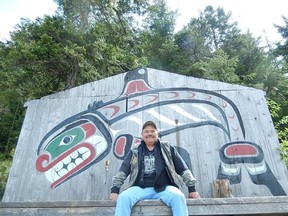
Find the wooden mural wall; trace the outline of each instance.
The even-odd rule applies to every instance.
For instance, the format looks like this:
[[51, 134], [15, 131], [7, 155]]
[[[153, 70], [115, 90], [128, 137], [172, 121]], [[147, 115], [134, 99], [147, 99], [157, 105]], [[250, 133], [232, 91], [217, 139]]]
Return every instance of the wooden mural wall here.
[[[17, 146], [3, 201], [57, 201], [80, 200], [106, 200], [109, 196], [112, 176], [115, 175], [123, 159], [133, 144], [139, 142], [141, 135], [141, 128], [143, 123], [148, 120], [152, 120], [157, 124], [162, 140], [166, 140], [175, 145], [196, 177], [199, 181], [196, 186], [202, 197], [208, 198], [212, 196], [212, 182], [217, 179], [230, 179], [234, 197], [280, 196], [288, 194], [288, 178], [287, 169], [280, 157], [278, 149], [278, 141], [265, 99], [264, 94], [261, 90], [209, 80], [195, 78], [148, 68], [140, 68], [132, 71], [87, 84], [35, 100], [26, 103], [27, 111]], [[182, 185], [183, 192], [187, 193], [186, 187]]]

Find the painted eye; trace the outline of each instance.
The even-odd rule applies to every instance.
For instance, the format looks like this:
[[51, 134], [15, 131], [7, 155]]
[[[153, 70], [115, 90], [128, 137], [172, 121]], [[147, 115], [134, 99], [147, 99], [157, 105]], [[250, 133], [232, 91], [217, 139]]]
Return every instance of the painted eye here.
[[64, 137], [63, 138], [60, 143], [59, 146], [63, 145], [67, 145], [71, 144], [76, 136], [74, 135], [68, 135]]

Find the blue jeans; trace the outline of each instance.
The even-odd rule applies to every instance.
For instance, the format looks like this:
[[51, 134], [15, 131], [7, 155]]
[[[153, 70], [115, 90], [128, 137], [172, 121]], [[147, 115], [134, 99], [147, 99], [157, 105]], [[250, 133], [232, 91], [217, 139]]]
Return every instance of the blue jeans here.
[[173, 216], [188, 216], [188, 211], [186, 203], [186, 199], [184, 195], [177, 187], [171, 186], [167, 186], [165, 190], [161, 192], [156, 192], [153, 187], [142, 188], [137, 186], [132, 186], [119, 194], [116, 205], [115, 216], [130, 216], [132, 208], [138, 201], [146, 199], [154, 199], [163, 201], [168, 207], [170, 207], [173, 213]]

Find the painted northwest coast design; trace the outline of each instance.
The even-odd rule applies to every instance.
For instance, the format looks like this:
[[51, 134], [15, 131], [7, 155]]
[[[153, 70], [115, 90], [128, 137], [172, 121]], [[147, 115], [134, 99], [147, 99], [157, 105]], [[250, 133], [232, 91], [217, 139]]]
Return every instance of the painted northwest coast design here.
[[[87, 107], [88, 109], [66, 119], [54, 127], [45, 135], [39, 144], [37, 153], [36, 168], [39, 172], [43, 172], [50, 183], [52, 189], [60, 185], [102, 160], [112, 151], [117, 159], [123, 160], [132, 145], [140, 142], [140, 138], [133, 134], [123, 133], [123, 122], [129, 122], [129, 127], [141, 127], [142, 123], [142, 113], [149, 116], [149, 120], [153, 120], [161, 125], [160, 130], [160, 138], [185, 130], [210, 126], [216, 127], [223, 132], [226, 141], [219, 151], [220, 163], [217, 178], [225, 178], [230, 180], [231, 184], [241, 183], [241, 171], [242, 167], [246, 168], [253, 183], [266, 185], [274, 196], [287, 195], [272, 172], [265, 159], [262, 149], [259, 145], [245, 139], [245, 130], [240, 113], [236, 105], [228, 98], [214, 91], [185, 87], [154, 89], [149, 85], [146, 67], [127, 72], [125, 79], [125, 85], [119, 97], [107, 102], [97, 101]], [[177, 147], [187, 164], [192, 169], [189, 153], [183, 147]]]

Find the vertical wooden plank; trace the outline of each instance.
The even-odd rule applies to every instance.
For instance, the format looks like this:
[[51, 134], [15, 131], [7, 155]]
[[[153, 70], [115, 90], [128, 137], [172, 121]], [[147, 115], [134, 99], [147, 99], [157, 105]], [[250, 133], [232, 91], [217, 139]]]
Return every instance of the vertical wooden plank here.
[[[44, 97], [38, 100], [28, 103], [28, 108], [16, 151], [4, 198], [5, 201], [39, 201], [84, 200], [107, 199], [109, 195], [112, 177], [116, 174], [123, 159], [117, 156], [113, 149], [118, 143], [118, 138], [127, 137], [141, 138], [141, 128], [143, 123], [148, 120], [154, 120], [161, 132], [175, 129], [174, 133], [169, 133], [160, 138], [187, 152], [193, 173], [199, 180], [196, 186], [202, 197], [212, 197], [211, 183], [216, 179], [221, 161], [220, 153], [224, 145], [231, 142], [253, 142], [262, 149], [265, 161], [286, 193], [288, 189], [287, 170], [280, 158], [277, 148], [278, 144], [277, 137], [262, 91], [256, 89], [209, 80], [200, 79], [148, 68], [147, 80], [134, 80], [135, 73], [125, 77], [126, 73], [90, 83], [68, 90]], [[51, 129], [63, 121], [67, 123], [71, 117], [80, 113], [92, 116], [104, 125], [111, 137], [109, 145], [111, 149], [102, 160], [53, 189], [49, 188], [51, 184], [43, 173], [36, 170], [37, 150], [41, 141]], [[237, 167], [241, 168], [241, 183], [232, 185], [234, 196], [264, 196], [271, 195], [270, 189], [263, 185], [257, 185], [252, 182], [248, 170], [256, 170], [258, 164], [232, 163], [227, 164], [227, 168], [233, 169]], [[178, 130], [180, 126], [193, 123], [195, 127]], [[152, 102], [158, 106], [145, 107], [154, 97], [158, 99]], [[101, 105], [88, 110], [88, 106], [102, 101]], [[129, 97], [121, 99], [127, 90], [131, 91]], [[109, 160], [109, 170], [105, 169], [105, 162]], [[126, 85], [129, 81], [134, 82], [129, 89]], [[187, 188], [183, 185], [182, 190], [187, 196]], [[245, 135], [241, 129], [241, 119], [244, 127]], [[149, 92], [153, 91], [150, 96], [146, 95], [145, 91]], [[122, 190], [128, 185], [127, 180]], [[191, 98], [189, 104], [185, 99]], [[63, 130], [67, 125], [63, 124]]]

